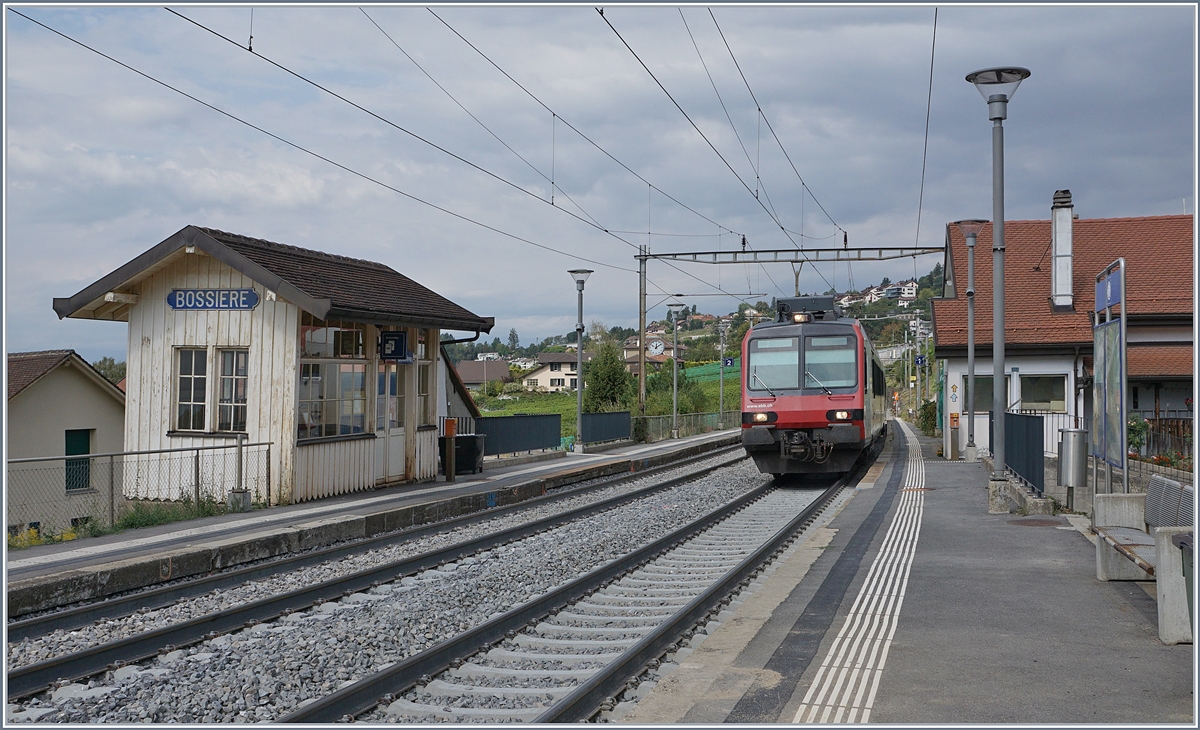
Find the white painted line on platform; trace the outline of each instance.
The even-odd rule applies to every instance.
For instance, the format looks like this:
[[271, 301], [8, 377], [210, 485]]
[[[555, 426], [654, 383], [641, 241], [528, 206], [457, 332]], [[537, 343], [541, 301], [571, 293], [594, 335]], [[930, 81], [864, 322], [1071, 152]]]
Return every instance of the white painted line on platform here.
[[924, 465], [919, 443], [907, 424], [897, 421], [908, 437], [908, 452], [900, 503], [889, 530], [840, 631], [819, 668], [794, 718], [793, 723], [867, 723], [901, 611], [922, 522], [925, 478]]

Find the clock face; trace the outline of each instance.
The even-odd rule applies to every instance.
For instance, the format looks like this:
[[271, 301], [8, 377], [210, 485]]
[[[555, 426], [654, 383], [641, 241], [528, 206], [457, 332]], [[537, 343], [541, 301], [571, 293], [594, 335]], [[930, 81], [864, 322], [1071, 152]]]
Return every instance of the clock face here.
[[665, 345], [663, 341], [659, 340], [653, 340], [648, 345], [648, 353], [655, 356], [662, 354], [665, 349]]

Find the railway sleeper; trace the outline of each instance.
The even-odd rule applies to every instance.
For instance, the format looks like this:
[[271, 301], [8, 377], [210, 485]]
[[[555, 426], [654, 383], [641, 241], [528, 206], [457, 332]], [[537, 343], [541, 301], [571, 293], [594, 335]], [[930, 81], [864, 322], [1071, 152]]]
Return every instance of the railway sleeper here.
[[512, 640], [519, 646], [537, 648], [573, 648], [582, 649], [593, 648], [606, 649], [627, 648], [637, 643], [640, 638], [600, 640], [570, 639], [559, 639], [536, 636], [520, 635]]
[[390, 704], [386, 711], [387, 721], [393, 722], [406, 718], [418, 721], [427, 718], [436, 718], [448, 721], [452, 721], [462, 718], [478, 720], [493, 720], [500, 722], [510, 719], [517, 719], [527, 722], [532, 722], [544, 711], [544, 707], [516, 709], [460, 708], [420, 704], [404, 699], [399, 699]]
[[617, 605], [624, 606], [657, 607], [667, 608], [685, 605], [690, 599], [686, 596], [617, 596], [607, 592], [592, 594], [579, 603], [575, 604], [576, 607], [584, 606]]
[[624, 634], [646, 634], [653, 630], [657, 625], [645, 626], [616, 627], [577, 626], [549, 623], [540, 623], [533, 630], [540, 635], [545, 636], [551, 634], [598, 636], [620, 636]]
[[601, 654], [556, 654], [525, 652], [502, 649], [492, 649], [483, 658], [488, 661], [500, 662], [519, 662], [523, 661], [540, 662], [557, 662], [566, 667], [577, 667], [584, 664], [606, 665], [620, 656], [620, 652]]
[[[573, 680], [578, 681], [586, 679], [595, 673], [596, 668], [572, 669], [521, 669], [506, 667], [493, 667], [472, 662], [468, 662], [457, 668], [452, 669], [446, 672], [446, 676], [456, 679], [488, 678], [493, 679], [506, 679], [510, 678], [525, 679], [536, 679]], [[614, 658], [620, 654], [613, 653]]]
[[665, 618], [673, 615], [673, 611], [668, 610], [649, 615], [635, 615], [614, 610], [607, 613], [595, 614], [573, 613], [561, 612], [555, 617], [555, 621], [575, 621], [593, 624], [613, 624], [623, 623], [659, 625]]
[[471, 695], [491, 697], [526, 697], [561, 698], [574, 690], [575, 686], [547, 687], [480, 686], [447, 682], [439, 679], [435, 679], [423, 687], [425, 692], [435, 697], [453, 697]]

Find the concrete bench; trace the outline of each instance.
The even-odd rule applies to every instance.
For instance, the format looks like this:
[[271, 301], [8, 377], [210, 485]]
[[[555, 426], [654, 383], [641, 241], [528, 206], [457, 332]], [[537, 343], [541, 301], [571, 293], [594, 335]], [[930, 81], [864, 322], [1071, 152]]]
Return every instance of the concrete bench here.
[[1103, 581], [1117, 580], [1156, 581], [1159, 635], [1164, 644], [1191, 643], [1192, 635], [1180, 550], [1171, 543], [1173, 535], [1193, 532], [1194, 487], [1154, 474], [1145, 494], [1095, 494], [1093, 509], [1093, 529], [1096, 534], [1096, 579]]

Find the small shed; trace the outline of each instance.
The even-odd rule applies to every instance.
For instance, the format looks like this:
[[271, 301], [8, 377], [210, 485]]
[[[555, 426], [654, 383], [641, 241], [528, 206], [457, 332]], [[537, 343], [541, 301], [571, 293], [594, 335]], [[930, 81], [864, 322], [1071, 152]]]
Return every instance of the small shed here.
[[435, 479], [439, 417], [447, 416], [449, 382], [439, 336], [443, 330], [490, 332], [495, 320], [478, 316], [383, 264], [189, 225], [71, 297], [53, 299], [58, 317], [128, 321], [127, 396], [124, 444], [126, 451], [221, 445], [243, 434], [249, 442], [270, 442], [270, 502], [290, 503], [398, 482]]
[[[7, 354], [8, 427], [7, 436], [7, 459], [72, 456], [122, 451], [125, 402], [125, 395], [74, 351], [69, 349]], [[108, 513], [105, 501], [91, 486], [87, 459], [16, 464], [9, 466], [6, 521], [10, 535], [30, 529], [57, 534], [84, 520]]]

